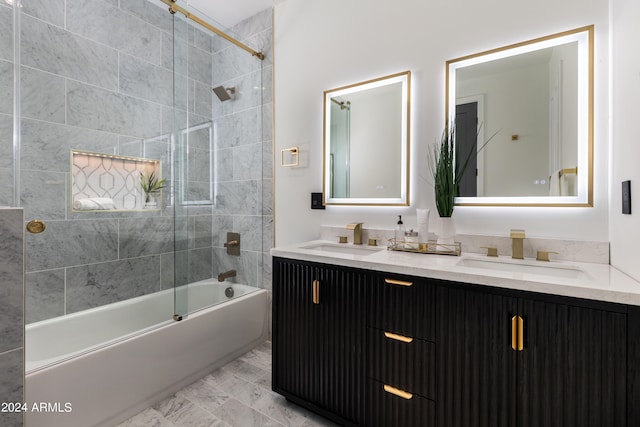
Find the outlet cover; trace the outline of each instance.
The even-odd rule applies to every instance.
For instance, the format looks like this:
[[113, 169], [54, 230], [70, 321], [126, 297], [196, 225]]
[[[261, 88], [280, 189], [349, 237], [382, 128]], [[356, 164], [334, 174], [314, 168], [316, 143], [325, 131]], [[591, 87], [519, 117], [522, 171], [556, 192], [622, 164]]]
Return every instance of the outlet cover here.
[[325, 209], [325, 207], [323, 203], [323, 193], [313, 193], [312, 191], [311, 196], [311, 209]]
[[631, 181], [627, 180], [622, 182], [622, 214], [631, 214]]

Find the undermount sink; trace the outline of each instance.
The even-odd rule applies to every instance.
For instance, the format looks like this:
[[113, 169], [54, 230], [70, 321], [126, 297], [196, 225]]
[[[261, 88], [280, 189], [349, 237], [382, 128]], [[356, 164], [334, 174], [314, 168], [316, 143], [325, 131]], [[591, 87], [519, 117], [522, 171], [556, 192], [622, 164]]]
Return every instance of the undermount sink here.
[[488, 259], [468, 258], [462, 258], [457, 263], [458, 266], [482, 269], [486, 270], [533, 274], [565, 278], [578, 278], [582, 276], [583, 272], [580, 268], [572, 266], [546, 263], [535, 261], [499, 259], [492, 260]]
[[332, 253], [342, 253], [356, 255], [360, 255], [364, 256], [373, 254], [386, 248], [383, 247], [375, 246], [356, 246], [352, 244], [340, 244], [338, 243], [334, 244], [324, 242], [326, 243], [318, 243], [306, 246], [300, 247], [303, 249], [315, 250]]

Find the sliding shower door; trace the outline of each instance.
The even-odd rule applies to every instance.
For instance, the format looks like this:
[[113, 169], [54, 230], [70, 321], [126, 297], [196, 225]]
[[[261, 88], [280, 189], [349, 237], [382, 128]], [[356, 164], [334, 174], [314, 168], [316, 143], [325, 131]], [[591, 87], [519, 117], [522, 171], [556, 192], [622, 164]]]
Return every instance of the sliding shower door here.
[[[263, 223], [271, 227], [271, 126], [265, 133], [263, 115], [271, 116], [270, 64], [264, 69], [264, 62], [180, 13], [170, 14], [162, 0], [128, 2], [84, 1], [47, 2], [47, 8], [0, 5], [0, 30], [6, 43], [0, 43], [0, 91], [10, 95], [0, 100], [0, 177], [13, 184], [0, 189], [0, 205], [23, 207], [30, 232], [26, 235], [26, 345], [27, 371], [179, 318], [201, 307], [223, 301], [220, 297], [204, 299], [189, 292], [196, 285], [223, 294], [239, 295], [247, 290], [233, 290], [236, 284], [262, 288], [265, 252], [270, 248], [272, 238], [264, 239]], [[118, 315], [82, 336], [88, 339], [41, 359], [31, 350], [42, 347], [30, 330], [51, 323], [140, 301], [154, 302], [126, 316]], [[270, 50], [271, 11], [238, 25], [233, 36], [261, 50]], [[221, 87], [230, 97], [223, 101], [211, 89]], [[200, 12], [189, 9], [207, 22], [214, 22]], [[80, 337], [76, 331], [68, 331], [64, 337]]]
[[[15, 142], [19, 157], [15, 205], [24, 207], [27, 223], [44, 224], [45, 228], [32, 227], [26, 238], [26, 338], [27, 370], [42, 365], [31, 350], [39, 346], [30, 330], [46, 322], [52, 323], [117, 304], [154, 296], [153, 306], [129, 316], [117, 316], [83, 335], [82, 346], [74, 344], [51, 359], [64, 358], [171, 320], [174, 313], [173, 288], [175, 284], [174, 255], [188, 249], [188, 225], [176, 211], [174, 153], [177, 138], [174, 132], [174, 101], [173, 16], [155, 2], [47, 2], [47, 7], [34, 7], [24, 2], [13, 30], [19, 51], [13, 58], [20, 66], [11, 65], [12, 74], [19, 83], [13, 106], [18, 113]], [[68, 331], [64, 337], [81, 337], [77, 331]], [[9, 120], [0, 118], [0, 128]], [[1, 19], [7, 8], [0, 7]]]
[[[174, 164], [175, 224], [186, 224], [185, 230], [176, 228], [176, 242], [186, 237], [188, 248], [175, 250], [175, 308], [176, 318], [241, 295], [262, 286], [263, 252], [263, 155], [271, 155], [269, 136], [269, 150], [264, 150], [262, 125], [264, 87], [262, 61], [218, 34], [211, 27], [222, 29], [221, 25], [200, 11], [178, 1], [177, 6], [199, 18], [205, 26], [188, 19], [179, 10], [174, 16], [173, 49], [174, 74], [174, 122], [173, 133], [175, 137]], [[225, 28], [224, 32], [237, 40], [243, 36]], [[261, 39], [254, 37], [247, 44]]]

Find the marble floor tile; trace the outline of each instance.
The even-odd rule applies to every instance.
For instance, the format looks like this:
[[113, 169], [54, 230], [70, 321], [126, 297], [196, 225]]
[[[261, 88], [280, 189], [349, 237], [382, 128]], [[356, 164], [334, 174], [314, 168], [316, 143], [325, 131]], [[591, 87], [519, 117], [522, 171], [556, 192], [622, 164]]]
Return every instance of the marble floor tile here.
[[178, 412], [173, 413], [167, 418], [177, 426], [182, 427], [228, 427], [230, 426], [209, 412], [199, 407], [194, 407], [192, 408], [186, 408]]
[[189, 411], [194, 409], [195, 407], [194, 403], [180, 395], [176, 394], [160, 402], [152, 407], [164, 417], [169, 418], [176, 413], [184, 411]]
[[264, 398], [270, 392], [262, 387], [254, 383], [249, 382], [239, 377], [233, 376], [232, 378], [219, 386], [235, 398], [246, 405], [254, 407], [256, 403]]
[[236, 359], [228, 364], [223, 368], [231, 371], [235, 375], [244, 379], [248, 381], [253, 382], [263, 377], [268, 371], [267, 371], [252, 364], [239, 359]]
[[181, 390], [175, 394], [123, 423], [118, 427], [192, 427], [282, 427], [286, 426], [305, 427], [336, 427], [334, 423], [288, 401], [271, 390], [271, 342], [267, 341], [231, 362]]
[[155, 409], [149, 408], [144, 411], [136, 415], [118, 426], [119, 427], [140, 427], [144, 426], [151, 427], [174, 427], [173, 423], [166, 419], [159, 413]]
[[261, 427], [265, 426], [274, 427], [281, 427], [283, 425], [252, 408], [235, 399], [230, 399], [221, 406], [218, 409], [215, 414], [226, 422], [232, 426], [255, 427]]
[[260, 368], [266, 371], [270, 371], [271, 367], [271, 354], [255, 349], [246, 353], [237, 359], [250, 364]]
[[181, 396], [203, 408], [210, 411], [214, 411], [232, 397], [227, 392], [212, 384], [204, 380], [200, 380], [195, 383], [178, 392], [177, 395]]

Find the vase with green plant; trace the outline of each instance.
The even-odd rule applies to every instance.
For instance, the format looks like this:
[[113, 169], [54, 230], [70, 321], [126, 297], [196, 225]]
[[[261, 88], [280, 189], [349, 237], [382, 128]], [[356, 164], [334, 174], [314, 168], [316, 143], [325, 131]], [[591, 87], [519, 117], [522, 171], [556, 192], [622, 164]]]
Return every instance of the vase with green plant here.
[[140, 183], [144, 193], [145, 193], [145, 208], [155, 208], [157, 205], [155, 198], [158, 193], [165, 187], [166, 179], [159, 179], [154, 171], [148, 171], [140, 174]]
[[[459, 193], [460, 183], [468, 166], [473, 158], [496, 136], [497, 132], [484, 142], [477, 150], [472, 148], [461, 157], [455, 142], [455, 124], [452, 124], [449, 129], [445, 127], [439, 143], [435, 143], [429, 154], [429, 163], [434, 184], [434, 191], [437, 211], [440, 217], [436, 229], [439, 244], [453, 244], [456, 232], [452, 216], [454, 211], [455, 199]], [[476, 141], [482, 126], [480, 124], [476, 136]]]

